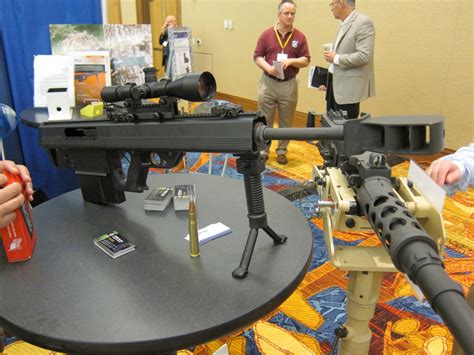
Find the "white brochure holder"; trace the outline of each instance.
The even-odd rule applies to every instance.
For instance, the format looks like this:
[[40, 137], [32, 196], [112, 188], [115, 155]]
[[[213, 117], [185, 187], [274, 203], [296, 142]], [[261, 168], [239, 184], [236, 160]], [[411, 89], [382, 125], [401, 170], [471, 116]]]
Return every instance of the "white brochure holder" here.
[[48, 110], [49, 120], [67, 120], [72, 118], [71, 109], [69, 102], [69, 98], [67, 88], [50, 88], [47, 92], [47, 106]]

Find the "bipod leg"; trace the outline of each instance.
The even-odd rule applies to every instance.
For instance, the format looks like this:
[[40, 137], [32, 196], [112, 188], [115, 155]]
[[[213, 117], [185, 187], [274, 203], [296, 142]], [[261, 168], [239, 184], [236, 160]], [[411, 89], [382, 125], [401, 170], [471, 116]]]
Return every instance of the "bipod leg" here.
[[287, 238], [286, 236], [277, 234], [270, 226], [267, 226], [262, 228], [273, 240], [275, 244], [282, 244], [286, 242]]
[[275, 233], [272, 228], [268, 226], [264, 204], [263, 191], [261, 177], [261, 173], [265, 168], [264, 161], [257, 155], [240, 156], [237, 160], [237, 172], [243, 174], [250, 230], [246, 244], [239, 267], [232, 272], [233, 276], [237, 278], [244, 278], [247, 274], [253, 251], [257, 238], [259, 229], [263, 229], [273, 240], [275, 244], [283, 244], [288, 237]]
[[235, 269], [232, 273], [233, 277], [241, 279], [247, 275], [250, 262], [256, 242], [258, 234], [258, 229], [251, 228], [249, 232], [248, 238], [245, 247], [241, 260], [239, 267]]

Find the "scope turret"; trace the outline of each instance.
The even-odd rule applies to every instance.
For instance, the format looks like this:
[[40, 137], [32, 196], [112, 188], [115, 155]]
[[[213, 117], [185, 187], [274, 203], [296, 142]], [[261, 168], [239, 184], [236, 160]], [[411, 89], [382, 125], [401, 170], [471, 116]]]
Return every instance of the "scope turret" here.
[[154, 81], [150, 80], [150, 76], [153, 77], [152, 73], [147, 72], [148, 67], [144, 70], [148, 80], [142, 85], [137, 85], [132, 83], [128, 83], [122, 86], [107, 86], [102, 89], [101, 93], [102, 101], [110, 103], [129, 99], [133, 100], [142, 99], [156, 98], [164, 96], [170, 96], [190, 101], [206, 101], [212, 99], [216, 92], [216, 81], [213, 75], [209, 72], [193, 73], [187, 74], [173, 81], [169, 80]]

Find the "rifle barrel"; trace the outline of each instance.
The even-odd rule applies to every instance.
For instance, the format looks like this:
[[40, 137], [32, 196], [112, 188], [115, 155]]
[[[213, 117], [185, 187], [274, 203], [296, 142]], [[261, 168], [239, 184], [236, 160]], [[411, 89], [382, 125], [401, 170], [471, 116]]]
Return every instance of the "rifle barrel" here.
[[393, 191], [391, 181], [386, 177], [373, 176], [365, 179], [357, 192], [357, 200], [371, 225], [390, 255], [393, 263], [397, 269], [408, 275], [413, 282], [417, 284], [429, 302], [439, 314], [449, 329], [466, 353], [473, 354], [474, 350], [473, 336], [474, 332], [474, 313], [464, 298], [461, 287], [452, 280], [444, 269], [443, 263], [438, 254], [437, 247], [433, 240], [404, 205]]
[[[441, 317], [448, 328], [466, 354], [474, 354], [474, 342], [473, 338], [474, 330], [474, 313], [462, 295], [450, 286], [453, 282], [442, 266], [433, 264], [422, 267], [416, 276], [418, 285], [428, 299], [432, 299], [431, 303], [433, 307]], [[413, 249], [409, 252], [411, 255], [417, 254], [413, 244], [407, 248]], [[424, 244], [422, 242], [417, 243]]]
[[263, 129], [262, 136], [263, 140], [270, 140], [274, 139], [285, 140], [285, 139], [292, 140], [343, 140], [343, 126], [337, 126], [335, 127], [307, 128], [269, 128], [267, 127]]

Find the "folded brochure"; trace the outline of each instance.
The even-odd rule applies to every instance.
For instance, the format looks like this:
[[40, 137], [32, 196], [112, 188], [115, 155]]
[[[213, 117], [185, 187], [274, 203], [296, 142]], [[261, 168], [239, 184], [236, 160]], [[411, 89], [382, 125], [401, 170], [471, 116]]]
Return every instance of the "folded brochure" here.
[[[198, 230], [198, 234], [199, 244], [203, 245], [208, 242], [215, 239], [228, 234], [232, 232], [231, 229], [220, 222], [209, 225], [203, 228]], [[189, 241], [189, 234], [184, 238]]]

